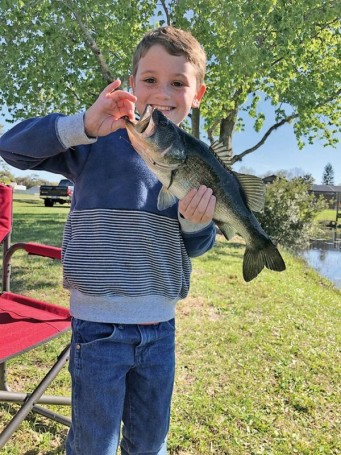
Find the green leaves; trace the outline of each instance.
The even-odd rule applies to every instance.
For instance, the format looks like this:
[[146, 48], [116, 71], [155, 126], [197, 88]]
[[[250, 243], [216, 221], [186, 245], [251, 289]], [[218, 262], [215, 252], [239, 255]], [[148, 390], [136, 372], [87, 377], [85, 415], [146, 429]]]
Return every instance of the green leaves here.
[[[340, 130], [339, 76], [340, 60], [340, 6], [333, 0], [297, 0], [293, 1], [269, 0], [244, 1], [240, 0], [174, 0], [158, 3], [154, 1], [99, 0], [91, 2], [84, 0], [53, 1], [49, 0], [16, 1], [0, 0], [0, 21], [3, 26], [0, 40], [1, 76], [0, 101], [7, 104], [16, 119], [43, 114], [56, 110], [71, 113], [90, 105], [110, 79], [120, 77], [127, 88], [133, 50], [144, 33], [156, 24], [169, 23], [191, 31], [205, 48], [208, 57], [207, 78], [208, 89], [201, 107], [201, 113], [210, 137], [217, 136], [226, 143], [232, 143], [232, 133], [243, 128], [240, 115], [245, 111], [254, 121], [253, 127], [266, 142], [267, 131], [276, 131], [268, 125], [284, 124], [291, 120], [299, 146], [319, 140], [324, 146], [335, 146]], [[272, 115], [262, 110], [260, 98], [270, 100], [275, 109]], [[242, 158], [241, 154], [234, 157], [235, 161]], [[225, 128], [227, 120], [230, 128]]]
[[295, 251], [299, 249], [304, 248], [308, 245], [314, 229], [314, 220], [318, 212], [327, 207], [324, 198], [317, 199], [314, 195], [310, 193], [311, 183], [304, 178], [295, 178], [289, 181], [283, 178], [278, 178], [272, 184], [267, 186], [265, 207], [263, 212], [257, 216], [267, 233], [288, 249]]
[[[340, 10], [333, 1], [300, 0], [295, 2], [265, 1], [261, 0], [253, 2], [237, 1], [213, 1], [205, 2], [205, 10], [202, 2], [186, 2], [187, 9], [192, 11], [190, 23], [178, 15], [175, 22], [181, 26], [189, 26], [202, 43], [208, 54], [208, 68], [207, 75], [208, 89], [201, 111], [206, 123], [206, 127], [210, 129], [224, 118], [231, 118], [231, 114], [236, 108], [248, 112], [249, 116], [255, 119], [254, 128], [261, 133], [265, 120], [265, 113], [258, 110], [259, 95], [265, 95], [276, 108], [275, 118], [267, 118], [267, 124], [276, 123], [295, 115], [294, 130], [300, 146], [318, 139], [325, 145], [335, 145], [337, 135], [340, 130], [340, 106], [335, 106], [339, 93], [339, 77], [336, 72], [340, 61], [340, 38], [338, 33]], [[281, 108], [282, 103], [286, 105], [286, 109]], [[227, 142], [228, 138], [219, 137]], [[250, 96], [254, 100], [249, 103]]]
[[43, 115], [52, 111], [71, 113], [90, 105], [111, 78], [119, 77], [124, 81], [128, 80], [133, 49], [148, 27], [148, 21], [155, 8], [155, 2], [146, 3], [142, 1], [128, 2], [120, 0], [113, 2], [106, 1], [88, 2], [81, 0], [52, 1], [48, 0], [14, 3], [0, 0], [0, 21], [3, 25], [0, 43], [0, 54], [1, 60], [0, 75], [2, 82], [0, 90], [0, 101], [7, 104], [13, 116], [17, 119], [35, 115]]

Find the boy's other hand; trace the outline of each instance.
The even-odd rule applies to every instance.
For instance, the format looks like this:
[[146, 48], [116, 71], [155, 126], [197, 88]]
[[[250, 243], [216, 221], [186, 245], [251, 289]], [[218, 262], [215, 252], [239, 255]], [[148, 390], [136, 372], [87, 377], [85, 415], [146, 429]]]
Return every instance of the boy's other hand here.
[[121, 83], [121, 80], [116, 80], [105, 88], [91, 107], [85, 112], [84, 119], [84, 125], [86, 134], [91, 137], [104, 136], [119, 129], [125, 127], [125, 122], [122, 118], [127, 116], [130, 120], [134, 121], [134, 116], [136, 97], [128, 92], [121, 90], [117, 90]]
[[202, 185], [198, 189], [194, 189], [190, 190], [184, 198], [179, 201], [179, 211], [182, 216], [186, 219], [194, 223], [200, 223], [204, 224], [212, 221], [214, 213], [216, 202], [216, 198], [213, 194], [212, 189]]

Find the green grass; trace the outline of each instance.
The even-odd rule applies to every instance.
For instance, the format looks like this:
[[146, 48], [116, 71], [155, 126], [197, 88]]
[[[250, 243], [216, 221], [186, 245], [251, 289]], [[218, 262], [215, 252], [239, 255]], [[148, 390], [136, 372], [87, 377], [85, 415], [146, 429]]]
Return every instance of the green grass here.
[[[341, 292], [311, 269], [301, 260], [283, 251], [288, 270], [280, 274], [264, 270], [257, 279], [247, 284], [242, 279], [242, 260], [244, 249], [242, 243], [225, 241], [219, 237], [216, 247], [206, 255], [193, 261], [193, 275], [190, 296], [177, 305], [177, 373], [169, 438], [170, 455], [206, 455], [210, 454], [225, 455], [292, 455], [339, 454], [341, 450], [340, 437], [341, 420], [340, 391], [340, 320]], [[44, 241], [57, 245], [61, 243], [62, 227], [68, 212], [68, 207], [44, 208], [41, 201], [20, 199], [15, 202], [15, 214], [14, 241]], [[61, 454], [65, 452], [63, 445], [66, 435], [65, 427], [32, 414], [7, 444], [1, 453], [15, 455]], [[44, 264], [37, 258], [30, 258], [26, 261], [20, 254], [14, 265], [14, 288], [23, 289], [33, 296], [42, 295], [64, 305], [68, 302], [67, 292], [60, 287], [61, 271], [59, 265], [49, 260]], [[26, 355], [17, 366], [10, 364], [10, 381], [15, 389], [22, 384], [30, 387], [34, 379], [41, 375], [45, 363], [51, 363], [63, 344], [67, 342], [68, 335], [53, 343], [51, 352], [44, 347]], [[65, 367], [51, 390], [68, 394], [70, 390], [69, 378]], [[1, 425], [8, 421], [15, 407], [4, 403], [0, 408]]]
[[336, 210], [327, 209], [322, 211], [316, 216], [316, 221], [335, 221], [336, 217]]

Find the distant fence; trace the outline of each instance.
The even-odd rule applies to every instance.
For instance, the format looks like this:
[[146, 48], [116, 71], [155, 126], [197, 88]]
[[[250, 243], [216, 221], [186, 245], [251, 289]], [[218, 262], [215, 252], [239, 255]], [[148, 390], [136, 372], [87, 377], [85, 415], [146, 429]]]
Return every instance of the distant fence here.
[[37, 190], [31, 191], [31, 189], [27, 190], [18, 190], [14, 189], [14, 193], [17, 194], [28, 195], [35, 196], [39, 196], [39, 189]]

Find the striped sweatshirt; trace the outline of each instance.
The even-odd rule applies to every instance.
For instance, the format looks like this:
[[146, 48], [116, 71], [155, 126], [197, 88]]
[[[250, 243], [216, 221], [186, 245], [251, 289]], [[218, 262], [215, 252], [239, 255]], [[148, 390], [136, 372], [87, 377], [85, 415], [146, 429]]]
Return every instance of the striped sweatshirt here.
[[52, 114], [45, 117], [27, 120], [18, 124], [0, 138], [0, 155], [11, 165], [20, 169], [42, 170], [63, 175], [74, 183], [74, 192], [69, 215], [65, 226], [62, 247], [63, 278], [64, 286], [70, 290], [70, 313], [77, 318], [90, 321], [129, 324], [166, 321], [174, 317], [176, 301], [187, 296], [190, 284], [191, 264], [190, 257], [200, 256], [213, 246], [216, 232], [214, 224], [197, 225], [179, 217], [177, 204], [163, 211], [157, 210], [157, 199], [161, 185], [132, 147], [125, 129], [119, 130], [104, 137], [90, 138], [84, 133], [83, 113], [70, 116]]

